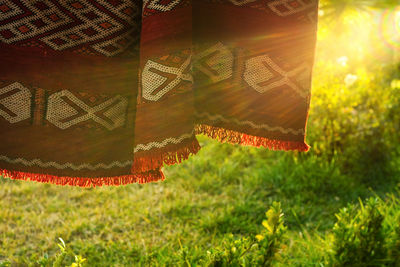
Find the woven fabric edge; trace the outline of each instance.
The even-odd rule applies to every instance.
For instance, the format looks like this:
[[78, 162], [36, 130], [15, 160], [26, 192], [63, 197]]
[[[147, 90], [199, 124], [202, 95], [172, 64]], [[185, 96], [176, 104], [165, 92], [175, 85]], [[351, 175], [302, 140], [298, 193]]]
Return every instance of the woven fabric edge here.
[[67, 185], [71, 186], [84, 187], [109, 186], [117, 186], [130, 184], [137, 183], [141, 184], [160, 181], [163, 181], [165, 178], [164, 174], [159, 170], [144, 173], [128, 175], [109, 177], [99, 177], [95, 178], [81, 177], [72, 177], [60, 176], [45, 174], [41, 174], [17, 171], [11, 171], [3, 169], [0, 169], [0, 176], [14, 180], [20, 180], [51, 184], [66, 186]]

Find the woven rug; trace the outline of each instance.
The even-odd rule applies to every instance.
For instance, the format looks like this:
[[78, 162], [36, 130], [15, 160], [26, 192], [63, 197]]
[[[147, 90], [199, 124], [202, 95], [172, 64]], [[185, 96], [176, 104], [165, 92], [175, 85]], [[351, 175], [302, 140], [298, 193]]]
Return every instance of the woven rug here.
[[199, 151], [200, 147], [195, 135], [203, 134], [223, 142], [264, 147], [276, 150], [308, 151], [305, 138], [316, 37], [318, 10], [318, 0], [68, 0], [62, 1], [48, 0], [0, 0], [0, 174], [8, 178], [82, 187], [152, 182], [164, 179], [162, 166], [178, 163]]

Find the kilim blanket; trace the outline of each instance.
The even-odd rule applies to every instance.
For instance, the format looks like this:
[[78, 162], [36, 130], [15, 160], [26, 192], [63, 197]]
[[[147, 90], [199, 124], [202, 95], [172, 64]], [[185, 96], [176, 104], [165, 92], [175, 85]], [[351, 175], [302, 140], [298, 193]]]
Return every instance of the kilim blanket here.
[[118, 185], [163, 180], [162, 166], [178, 163], [199, 151], [200, 147], [195, 135], [203, 134], [224, 142], [283, 150], [308, 151], [305, 136], [310, 100], [311, 79], [316, 39], [318, 0], [61, 0], [0, 0], [0, 173], [4, 177], [63, 185], [82, 186]]

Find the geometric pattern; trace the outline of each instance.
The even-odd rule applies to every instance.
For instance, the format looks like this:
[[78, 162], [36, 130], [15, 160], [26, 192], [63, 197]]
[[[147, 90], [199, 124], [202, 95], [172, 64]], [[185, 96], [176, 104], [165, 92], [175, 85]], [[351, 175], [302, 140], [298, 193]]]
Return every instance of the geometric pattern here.
[[[301, 12], [310, 8], [312, 8], [313, 11], [306, 16], [313, 22], [317, 22], [315, 16], [314, 17], [316, 4], [318, 0], [227, 0], [237, 6], [243, 6], [249, 4], [248, 7], [255, 8], [262, 10], [270, 10], [278, 15], [283, 17], [292, 15]], [[225, 0], [219, 0], [222, 1], [227, 1]]]
[[0, 89], [0, 116], [7, 120], [8, 122], [12, 123], [16, 123], [22, 121], [31, 117], [31, 92], [26, 88], [16, 81], [15, 83], [9, 85]]
[[195, 61], [194, 66], [196, 68], [209, 77], [212, 82], [218, 82], [227, 79], [231, 77], [233, 72], [233, 61], [234, 61], [232, 52], [228, 48], [228, 47], [219, 42], [217, 44], [206, 50], [198, 54]]
[[230, 0], [234, 5], [238, 5], [239, 6], [244, 5], [248, 3], [250, 3], [258, 0]]
[[140, 13], [137, 1], [122, 0], [70, 1], [37, 0], [29, 1], [3, 1], [0, 2], [0, 41], [9, 44], [16, 43], [22, 45], [37, 45], [50, 48], [56, 50], [63, 50], [73, 48], [80, 48], [83, 46], [89, 46], [92, 51], [108, 56], [112, 56], [124, 50], [131, 44], [138, 39], [138, 34], [133, 34], [140, 31], [138, 24]]
[[[265, 124], [260, 124], [250, 121], [240, 121], [234, 118], [232, 119], [228, 119], [219, 114], [213, 115], [204, 111], [203, 113], [197, 113], [195, 114], [197, 118], [206, 118], [212, 121], [220, 121], [228, 123], [232, 123], [243, 126], [247, 126], [256, 129], [264, 129], [273, 132], [278, 131], [284, 134], [305, 135], [305, 130], [303, 129], [284, 128], [280, 126], [272, 126]], [[192, 133], [187, 133], [175, 138], [175, 137], [166, 138], [162, 141], [158, 142], [150, 142], [146, 144], [139, 144], [134, 147], [134, 153], [141, 151], [147, 151], [156, 148], [160, 149], [170, 144], [180, 144], [183, 140], [188, 139], [193, 137], [194, 131], [190, 132]]]
[[315, 7], [315, 1], [317, 0], [277, 0], [269, 3], [268, 4], [269, 8], [274, 12], [280, 16], [289, 16], [307, 9], [311, 7]]
[[22, 10], [14, 3], [10, 1], [6, 1], [6, 3], [3, 3], [3, 0], [0, 4], [1, 20], [4, 20], [18, 15], [22, 14]]
[[255, 129], [264, 129], [272, 132], [274, 131], [278, 131], [285, 134], [302, 135], [306, 134], [305, 133], [305, 129], [301, 129], [285, 128], [278, 126], [274, 127], [266, 124], [262, 124], [256, 123], [252, 121], [238, 121], [240, 120], [234, 118], [232, 119], [228, 119], [218, 114], [213, 115], [209, 113], [205, 112], [201, 113], [195, 113], [196, 117], [201, 118], [207, 118], [208, 120], [215, 121], [220, 121], [228, 123], [233, 123], [239, 125], [245, 125]]
[[302, 97], [306, 98], [309, 94], [311, 79], [311, 68], [308, 64], [304, 63], [301, 65], [288, 71], [284, 70], [267, 55], [262, 55], [248, 59], [245, 64], [244, 80], [255, 90], [260, 93], [264, 93], [272, 89], [285, 85], [289, 87], [299, 94]]
[[99, 163], [94, 165], [88, 163], [84, 163], [77, 165], [70, 163], [59, 163], [52, 161], [48, 162], [44, 162], [39, 159], [34, 159], [30, 160], [19, 158], [12, 159], [4, 155], [0, 155], [0, 160], [10, 163], [15, 164], [21, 164], [25, 166], [38, 166], [44, 168], [53, 167], [57, 169], [66, 169], [68, 168], [74, 170], [79, 170], [86, 169], [90, 170], [105, 169], [110, 169], [115, 167], [119, 167], [121, 168], [126, 167], [131, 165], [133, 161], [132, 160], [124, 161], [126, 162], [115, 161], [108, 164], [103, 163]]
[[186, 6], [184, 5], [189, 5], [191, 2], [191, 0], [144, 0], [143, 2], [142, 13], [143, 17], [145, 17], [156, 14], [157, 13], [170, 11], [179, 7]]
[[92, 107], [88, 105], [66, 89], [48, 96], [48, 108], [46, 116], [46, 119], [60, 129], [66, 129], [77, 124], [88, 120], [92, 120], [109, 130], [111, 130], [123, 126], [125, 122], [125, 114], [128, 103], [127, 99], [119, 95], [107, 100], [102, 103]]
[[175, 138], [174, 137], [168, 138], [160, 142], [152, 142], [145, 144], [138, 144], [134, 149], [134, 153], [138, 152], [139, 151], [147, 151], [153, 148], [160, 148], [164, 147], [169, 144], [178, 144], [182, 142], [183, 140], [188, 139], [193, 137], [194, 133], [194, 131], [190, 132], [192, 133], [187, 133]]
[[[144, 5], [145, 7], [147, 3], [147, 7], [145, 8], [152, 9], [164, 12], [172, 10], [176, 5], [178, 5], [181, 0], [171, 0], [167, 1], [163, 0], [144, 0]], [[162, 2], [164, 3], [161, 3]]]
[[157, 101], [163, 96], [176, 87], [183, 81], [188, 81], [193, 83], [192, 75], [187, 71], [190, 70], [191, 58], [193, 57], [188, 56], [180, 67], [176, 67], [164, 65], [154, 61], [150, 60], [147, 61], [143, 69], [142, 76], [142, 97], [147, 100], [153, 101]]

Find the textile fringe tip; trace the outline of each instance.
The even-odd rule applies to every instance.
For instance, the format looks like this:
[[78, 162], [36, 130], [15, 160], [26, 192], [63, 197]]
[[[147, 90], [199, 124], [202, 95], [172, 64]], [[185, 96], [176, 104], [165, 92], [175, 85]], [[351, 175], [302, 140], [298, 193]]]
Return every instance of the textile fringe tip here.
[[152, 182], [163, 181], [165, 178], [164, 174], [160, 171], [156, 170], [144, 173], [111, 177], [88, 178], [86, 177], [69, 177], [59, 176], [44, 174], [38, 174], [25, 172], [15, 171], [9, 171], [4, 169], [0, 169], [0, 173], [3, 178], [8, 178], [18, 180], [33, 181], [43, 183], [53, 184], [65, 186], [67, 185], [72, 186], [86, 187], [107, 186], [117, 186], [130, 184], [135, 183], [143, 184]]
[[246, 134], [236, 131], [208, 125], [201, 124], [196, 126], [195, 133], [198, 134], [203, 134], [209, 137], [217, 140], [221, 142], [227, 142], [233, 144], [237, 144], [258, 147], [262, 146], [263, 147], [273, 150], [296, 151], [300, 151], [304, 152], [308, 151], [310, 147], [306, 143], [302, 142], [294, 141], [285, 141], [270, 139], [263, 137], [254, 136]]
[[177, 145], [168, 148], [168, 150], [154, 152], [141, 154], [135, 153], [132, 168], [132, 173], [140, 173], [162, 168], [161, 167], [165, 164], [170, 165], [181, 163], [184, 160], [188, 159], [190, 155], [196, 154], [201, 148], [196, 138], [193, 138], [190, 143], [184, 143], [177, 146]]

